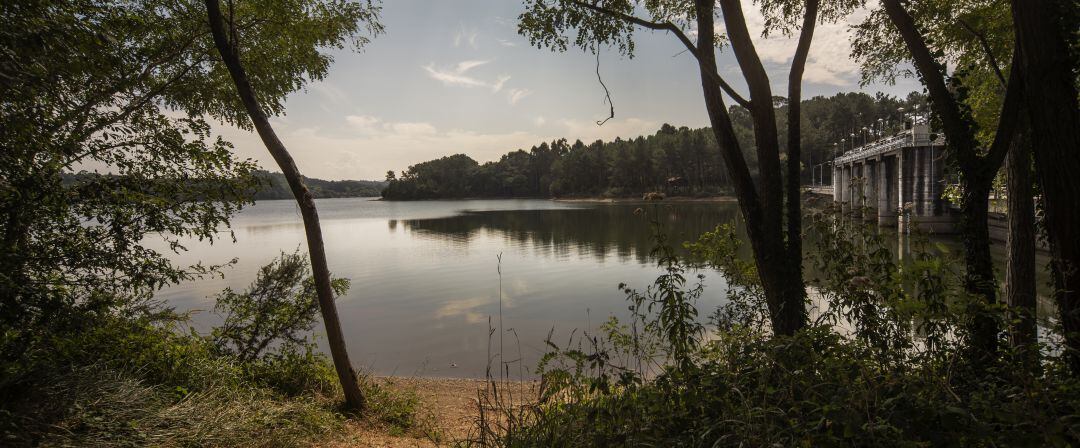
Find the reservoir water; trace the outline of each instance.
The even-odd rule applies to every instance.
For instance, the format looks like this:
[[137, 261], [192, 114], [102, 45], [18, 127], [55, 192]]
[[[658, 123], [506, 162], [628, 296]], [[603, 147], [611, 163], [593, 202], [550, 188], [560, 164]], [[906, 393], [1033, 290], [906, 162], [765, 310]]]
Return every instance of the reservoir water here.
[[[521, 357], [529, 367], [547, 350], [543, 340], [553, 328], [554, 340], [564, 342], [573, 333], [596, 327], [610, 316], [627, 317], [625, 295], [616, 287], [620, 282], [642, 290], [661, 272], [649, 254], [653, 246], [649, 224], [636, 208], [659, 214], [672, 241], [687, 241], [737, 216], [735, 203], [624, 204], [571, 203], [545, 200], [498, 200], [393, 202], [356, 198], [318, 200], [329, 264], [334, 276], [349, 278], [353, 284], [347, 294], [338, 299], [338, 310], [353, 363], [378, 374], [466, 377], [484, 376], [490, 342], [497, 353], [498, 331], [489, 338], [489, 324], [498, 329], [500, 302], [499, 254], [501, 259], [503, 341], [507, 362]], [[254, 279], [257, 269], [285, 251], [306, 249], [302, 221], [293, 201], [261, 201], [238, 214], [232, 221], [235, 243], [226, 236], [213, 245], [192, 241], [186, 242], [189, 251], [172, 257], [178, 263], [220, 264], [236, 258], [236, 264], [223, 270], [224, 278], [210, 278], [166, 288], [156, 297], [180, 311], [192, 311], [192, 325], [203, 333], [221, 321], [213, 312], [214, 296], [227, 286], [240, 291]], [[704, 271], [706, 289], [699, 306], [703, 310], [713, 310], [723, 299], [726, 286], [720, 274]]]
[[[544, 340], [551, 331], [555, 342], [565, 344], [571, 335], [596, 328], [610, 316], [626, 318], [629, 314], [620, 283], [642, 290], [661, 272], [650, 252], [654, 245], [648, 219], [656, 217], [675, 246], [737, 218], [735, 202], [585, 203], [538, 200], [480, 200], [393, 202], [353, 198], [318, 200], [329, 265], [334, 276], [351, 279], [352, 287], [337, 303], [350, 355], [357, 367], [379, 374], [461, 377], [483, 377], [489, 358], [497, 365], [501, 332], [506, 362], [521, 360], [528, 371], [547, 349]], [[221, 264], [236, 258], [236, 263], [222, 270], [224, 275], [169, 287], [159, 292], [156, 298], [180, 311], [191, 311], [191, 325], [203, 334], [221, 321], [213, 311], [215, 295], [228, 286], [241, 291], [254, 279], [256, 271], [283, 252], [306, 248], [302, 221], [293, 201], [261, 201], [243, 210], [231, 221], [235, 243], [225, 234], [213, 245], [196, 241], [184, 242], [189, 251], [171, 257], [178, 263]], [[727, 284], [717, 272], [702, 270], [706, 289], [697, 307], [704, 317], [724, 301]], [[944, 238], [938, 248], [957, 251], [955, 243]], [[1053, 307], [1041, 296], [1040, 315]], [[1003, 248], [995, 245], [995, 257], [1000, 261]]]

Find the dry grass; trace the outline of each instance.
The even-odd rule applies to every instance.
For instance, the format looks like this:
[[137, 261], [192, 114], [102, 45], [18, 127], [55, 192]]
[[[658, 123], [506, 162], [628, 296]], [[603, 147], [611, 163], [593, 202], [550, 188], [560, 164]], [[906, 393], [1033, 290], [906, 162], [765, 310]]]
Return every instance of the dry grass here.
[[23, 440], [8, 440], [15, 445], [66, 446], [156, 446], [163, 447], [186, 446], [266, 446], [305, 446], [338, 432], [344, 425], [344, 420], [333, 411], [334, 402], [322, 397], [281, 398], [261, 389], [212, 384], [200, 391], [167, 390], [160, 386], [148, 385], [131, 374], [91, 366], [58, 378], [40, 393], [34, 409], [23, 409], [26, 418], [15, 426], [26, 430]]
[[37, 415], [14, 425], [28, 431], [15, 445], [116, 447], [121, 446], [147, 446], [284, 447], [288, 446], [409, 448], [420, 447], [455, 446], [474, 437], [482, 410], [486, 419], [498, 419], [499, 411], [534, 400], [538, 386], [536, 382], [500, 382], [498, 398], [492, 396], [489, 382], [475, 379], [380, 377], [370, 379], [386, 401], [415, 397], [413, 425], [406, 429], [386, 423], [376, 408], [362, 418], [347, 418], [338, 413], [333, 397], [311, 396], [284, 398], [261, 389], [211, 384], [199, 391], [168, 390], [162, 386], [148, 385], [133, 374], [97, 367], [89, 367], [50, 380], [33, 409], [21, 409], [20, 415]]
[[[350, 421], [346, 423], [344, 434], [318, 446], [338, 448], [353, 447], [402, 448], [452, 446], [473, 436], [483, 403], [485, 412], [491, 411], [490, 387], [484, 380], [472, 379], [382, 377], [377, 380], [381, 386], [403, 393], [415, 393], [421, 401], [418, 411], [419, 426], [406, 434], [397, 434], [369, 421]], [[538, 383], [530, 381], [499, 383], [499, 391], [511, 390], [514, 395], [507, 395], [507, 400], [526, 403], [536, 398]]]

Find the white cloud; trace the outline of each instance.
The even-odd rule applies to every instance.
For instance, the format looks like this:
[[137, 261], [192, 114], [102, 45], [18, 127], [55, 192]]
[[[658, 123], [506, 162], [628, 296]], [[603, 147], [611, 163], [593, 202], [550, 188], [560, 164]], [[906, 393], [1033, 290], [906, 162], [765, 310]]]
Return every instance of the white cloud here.
[[537, 126], [542, 126], [547, 123], [547, 119], [543, 116], [538, 116], [533, 119], [534, 124]]
[[365, 115], [350, 115], [346, 117], [346, 122], [352, 127], [367, 132], [372, 132], [377, 131], [376, 126], [380, 123], [380, 119], [376, 117]]
[[[457, 63], [452, 69], [436, 68], [434, 63], [422, 67], [431, 78], [439, 81], [446, 85], [470, 87], [485, 87], [490, 88], [492, 93], [498, 93], [502, 91], [507, 82], [512, 78], [508, 75], [501, 75], [492, 82], [485, 81], [469, 75], [468, 72], [473, 69], [489, 63], [491, 61], [479, 60], [468, 60]], [[524, 98], [532, 94], [532, 90], [521, 88], [514, 88], [506, 90], [506, 97], [509, 104], [514, 105]]]
[[405, 136], [414, 135], [432, 135], [436, 133], [436, 128], [428, 123], [412, 122], [391, 123], [387, 126], [396, 134]]
[[[369, 115], [351, 115], [343, 118], [336, 127], [332, 122], [318, 128], [294, 126], [278, 122], [274, 123], [304, 175], [327, 179], [381, 179], [387, 169], [400, 170], [417, 163], [456, 153], [464, 153], [480, 162], [497, 160], [504, 154], [517, 148], [527, 148], [542, 142], [564, 137], [572, 141], [579, 139], [588, 143], [600, 139], [609, 141], [617, 137], [627, 139], [654, 133], [659, 126], [656, 122], [634, 118], [614, 119], [599, 127], [592, 120], [552, 120], [540, 117], [533, 121], [547, 124], [543, 132], [519, 131], [488, 133], [464, 129], [442, 130], [428, 123], [418, 122], [396, 122]], [[219, 134], [235, 144], [237, 155], [244, 158], [250, 157], [260, 161], [264, 168], [275, 170], [276, 166], [266, 154], [264, 147], [256, 134], [227, 126], [216, 129]]]
[[477, 87], [488, 86], [485, 82], [467, 75], [468, 71], [474, 68], [488, 63], [490, 61], [470, 60], [459, 62], [453, 69], [435, 68], [434, 63], [421, 67], [427, 72], [430, 77], [439, 81], [447, 85], [453, 85], [471, 87]]
[[[851, 86], [857, 81], [859, 68], [858, 63], [850, 57], [851, 25], [862, 22], [868, 13], [866, 8], [861, 8], [837, 23], [828, 23], [820, 24], [816, 27], [804, 74], [804, 82], [845, 87]], [[773, 82], [785, 84], [797, 43], [798, 35], [786, 36], [775, 34], [767, 39], [760, 36], [764, 28], [765, 20], [759, 8], [752, 3], [748, 3], [743, 8], [748, 30], [754, 38], [755, 47]], [[727, 33], [722, 20], [716, 24], [716, 33]]]
[[455, 69], [455, 73], [462, 74], [473, 68], [483, 65], [488, 63], [490, 61], [478, 60], [467, 60], [458, 63]]
[[510, 41], [506, 39], [500, 39], [497, 39], [497, 41], [501, 46], [506, 47], [516, 47], [517, 43]]
[[478, 31], [474, 28], [467, 28], [462, 24], [455, 34], [453, 40], [453, 47], [459, 47], [463, 44], [467, 44], [475, 50], [477, 46]]
[[328, 102], [337, 105], [341, 105], [345, 103], [349, 97], [347, 94], [335, 85], [326, 81], [320, 81], [309, 84], [307, 87], [310, 91], [314, 92]]
[[508, 102], [512, 105], [516, 104], [522, 99], [532, 94], [533, 92], [527, 89], [515, 89], [509, 89], [507, 93]]
[[491, 87], [493, 93], [497, 93], [501, 90], [504, 85], [511, 77], [508, 75], [502, 75], [493, 83]]
[[629, 139], [644, 135], [651, 135], [660, 127], [660, 123], [636, 118], [616, 119], [608, 120], [603, 126], [598, 126], [595, 121], [584, 121], [565, 119], [557, 120], [559, 124], [566, 130], [560, 133], [570, 141], [579, 139], [586, 143], [590, 143], [598, 139], [608, 141], [612, 140], [617, 137], [624, 139]]

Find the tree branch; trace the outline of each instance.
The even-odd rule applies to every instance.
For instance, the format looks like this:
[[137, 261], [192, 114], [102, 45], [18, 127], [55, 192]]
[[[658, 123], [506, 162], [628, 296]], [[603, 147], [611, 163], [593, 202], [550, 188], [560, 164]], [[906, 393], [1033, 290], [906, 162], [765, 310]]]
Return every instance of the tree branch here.
[[[820, 0], [807, 0], [800, 34], [789, 75], [788, 94], [789, 99], [788, 112], [787, 172], [786, 176], [787, 216], [787, 246], [789, 257], [794, 259], [802, 257], [801, 218], [801, 206], [799, 194], [801, 174], [801, 87], [804, 71], [815, 30]], [[793, 269], [801, 269], [801, 264], [795, 264]]]
[[603, 120], [599, 120], [596, 122], [598, 126], [601, 126], [611, 119], [615, 117], [615, 111], [610, 92], [606, 85], [603, 81], [600, 72], [600, 60], [599, 43], [596, 50], [596, 74], [599, 82], [604, 90], [606, 99], [610, 108], [609, 116]]
[[962, 19], [958, 19], [959, 24], [979, 41], [981, 47], [987, 58], [988, 62], [996, 76], [1002, 88], [1006, 88], [1007, 82], [1004, 76], [989, 44], [984, 34], [976, 30], [966, 21]]
[[1010, 76], [1008, 81], [997, 128], [993, 141], [983, 161], [984, 169], [991, 170], [995, 172], [1001, 167], [1007, 154], [1017, 130], [1021, 107], [1023, 82], [1017, 62], [1018, 58], [1014, 55], [1010, 70]]
[[945, 75], [916, 27], [914, 20], [901, 4], [899, 0], [882, 0], [885, 11], [904, 41], [915, 65], [941, 118], [950, 146], [956, 150], [956, 159], [964, 170], [973, 168], [977, 162], [975, 153], [976, 143], [962, 114], [958, 103], [946, 85]]
[[[701, 59], [699, 49], [678, 26], [670, 22], [653, 22], [632, 15], [609, 9], [599, 5], [576, 0], [570, 0], [571, 3], [580, 7], [652, 30], [667, 31], [673, 33], [687, 49], [700, 63]], [[708, 71], [708, 76], [714, 80], [735, 102], [748, 109], [752, 108], [751, 103], [735, 91], [733, 87], [729, 84], [714, 69]]]

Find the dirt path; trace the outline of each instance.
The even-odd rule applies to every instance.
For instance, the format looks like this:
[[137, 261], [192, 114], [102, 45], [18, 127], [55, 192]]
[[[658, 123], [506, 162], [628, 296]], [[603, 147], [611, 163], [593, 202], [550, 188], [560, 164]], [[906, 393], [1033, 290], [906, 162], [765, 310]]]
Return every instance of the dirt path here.
[[[400, 435], [390, 434], [386, 428], [377, 427], [365, 422], [350, 422], [341, 438], [325, 446], [334, 448], [355, 447], [402, 448], [449, 446], [454, 442], [468, 437], [479, 414], [478, 399], [485, 390], [484, 380], [470, 379], [383, 377], [378, 380], [390, 388], [413, 391], [421, 398], [417, 416], [422, 426], [409, 434]], [[536, 395], [537, 382], [511, 383], [515, 394], [522, 394], [529, 398]]]

